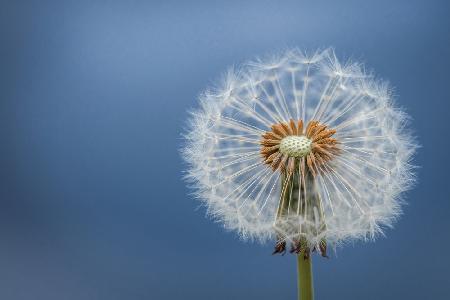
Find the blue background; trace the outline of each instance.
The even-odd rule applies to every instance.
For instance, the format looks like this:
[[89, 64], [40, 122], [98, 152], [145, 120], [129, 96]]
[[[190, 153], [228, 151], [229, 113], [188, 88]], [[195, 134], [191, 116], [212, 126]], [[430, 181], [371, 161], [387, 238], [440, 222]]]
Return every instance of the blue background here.
[[314, 257], [317, 299], [450, 299], [450, 239], [449, 129], [450, 9], [446, 1], [227, 1], [181, 2], [161, 1], [2, 1], [0, 7], [0, 299], [10, 300], [23, 299], [67, 300], [76, 299], [296, 299], [295, 260], [293, 256], [271, 257], [272, 246], [245, 243], [204, 217], [205, 212], [192, 197], [181, 178], [184, 167], [178, 151], [182, 144], [181, 133], [187, 117], [187, 110], [196, 106], [198, 94], [231, 65], [259, 55], [294, 46], [313, 50], [317, 47], [334, 46], [339, 57], [360, 60], [395, 86], [399, 104], [413, 117], [413, 127], [422, 146], [414, 162], [419, 166], [419, 185], [406, 195], [409, 203], [396, 227], [374, 243], [356, 243], [342, 248], [329, 260]]

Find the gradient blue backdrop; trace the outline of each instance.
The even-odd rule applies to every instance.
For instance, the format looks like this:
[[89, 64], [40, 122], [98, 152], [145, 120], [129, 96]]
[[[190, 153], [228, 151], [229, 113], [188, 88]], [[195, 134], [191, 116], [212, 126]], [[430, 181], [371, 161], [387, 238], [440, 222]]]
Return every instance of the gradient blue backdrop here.
[[356, 243], [341, 249], [330, 260], [315, 258], [315, 279], [318, 299], [450, 299], [450, 247], [449, 132], [450, 7], [445, 1], [204, 1], [158, 1], [3, 1], [0, 6], [0, 300], [153, 299], [294, 299], [297, 293], [294, 256], [271, 257], [272, 245], [263, 246], [245, 243], [204, 217], [205, 212], [189, 194], [181, 178], [184, 167], [178, 152], [182, 142], [180, 137], [188, 109], [196, 106], [196, 96], [229, 66], [255, 56], [294, 46], [310, 49], [334, 46], [339, 57], [361, 60], [396, 87], [399, 102], [413, 118], [413, 125], [422, 145], [415, 162], [420, 165], [418, 186], [407, 195], [409, 204], [396, 227], [374, 243]]

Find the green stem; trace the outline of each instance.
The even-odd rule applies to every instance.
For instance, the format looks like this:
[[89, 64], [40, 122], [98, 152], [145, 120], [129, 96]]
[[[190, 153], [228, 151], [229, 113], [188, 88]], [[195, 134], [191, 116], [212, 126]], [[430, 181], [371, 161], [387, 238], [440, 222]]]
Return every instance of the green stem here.
[[312, 257], [304, 258], [304, 254], [302, 251], [297, 257], [298, 284], [298, 300], [313, 300], [314, 298], [313, 282], [312, 271]]

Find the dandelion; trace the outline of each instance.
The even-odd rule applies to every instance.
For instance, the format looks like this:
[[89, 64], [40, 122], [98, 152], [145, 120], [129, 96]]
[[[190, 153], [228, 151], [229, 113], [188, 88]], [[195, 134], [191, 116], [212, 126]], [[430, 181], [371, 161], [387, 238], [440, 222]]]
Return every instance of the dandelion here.
[[335, 247], [343, 242], [362, 239], [369, 240], [383, 233], [383, 228], [391, 226], [401, 212], [401, 194], [412, 186], [414, 178], [410, 161], [417, 146], [407, 129], [407, 115], [393, 106], [392, 93], [387, 83], [377, 80], [357, 63], [341, 64], [331, 49], [307, 55], [295, 49], [268, 59], [249, 62], [239, 69], [229, 71], [219, 86], [203, 93], [200, 98], [200, 108], [192, 113], [186, 136], [186, 145], [182, 152], [189, 165], [186, 177], [193, 186], [197, 197], [206, 205], [208, 214], [231, 230], [238, 232], [243, 239], [265, 242], [271, 239], [275, 245], [274, 253], [284, 254], [289, 243], [291, 252], [297, 254], [300, 292], [304, 299], [312, 299], [311, 253], [316, 252], [326, 257], [329, 244]]

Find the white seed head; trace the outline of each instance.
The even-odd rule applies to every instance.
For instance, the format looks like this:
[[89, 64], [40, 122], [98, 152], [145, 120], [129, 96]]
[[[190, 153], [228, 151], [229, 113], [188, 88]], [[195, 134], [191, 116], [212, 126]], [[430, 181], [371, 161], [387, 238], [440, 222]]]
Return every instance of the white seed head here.
[[312, 141], [304, 135], [299, 136], [295, 136], [291, 135], [286, 137], [281, 140], [279, 150], [282, 154], [286, 154], [290, 157], [303, 157], [307, 155], [311, 152]]
[[[230, 70], [216, 88], [209, 89], [200, 96], [200, 108], [192, 113], [185, 136], [186, 144], [181, 154], [188, 164], [186, 178], [207, 209], [208, 214], [228, 229], [236, 231], [245, 239], [264, 241], [281, 237], [286, 240], [305, 239], [313, 246], [324, 240], [333, 245], [344, 241], [373, 238], [382, 233], [384, 227], [391, 226], [401, 212], [402, 194], [414, 184], [413, 167], [410, 162], [417, 146], [407, 127], [408, 116], [393, 105], [390, 86], [366, 73], [359, 63], [340, 63], [330, 49], [307, 55], [297, 50], [288, 51], [278, 56], [246, 63], [236, 71]], [[273, 124], [289, 124], [290, 120], [301, 120], [305, 126], [314, 120], [335, 131], [333, 138], [339, 142], [339, 153], [325, 163], [331, 148], [326, 145], [321, 149], [323, 153], [308, 165], [307, 160], [320, 133], [312, 141], [288, 128], [281, 128], [288, 136], [278, 145], [272, 144], [268, 136], [267, 150], [279, 146], [280, 150], [264, 160], [261, 154], [261, 136], [271, 130]], [[284, 184], [289, 176], [301, 192], [291, 192], [283, 205], [289, 213], [279, 215], [280, 195], [284, 190], [289, 192], [293, 189]], [[274, 171], [268, 163], [290, 166], [296, 173], [283, 173], [283, 167]], [[309, 167], [316, 167], [317, 173], [313, 178], [304, 172]]]

